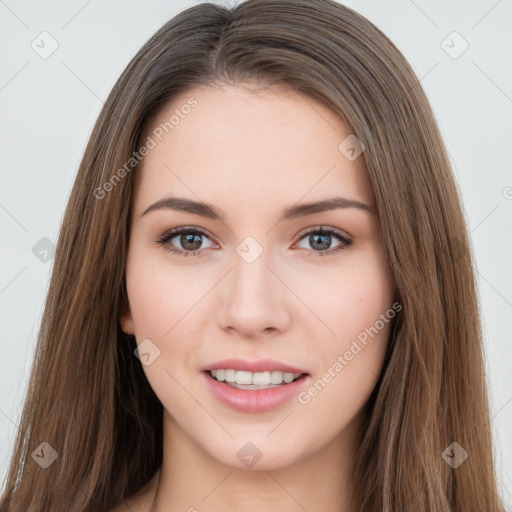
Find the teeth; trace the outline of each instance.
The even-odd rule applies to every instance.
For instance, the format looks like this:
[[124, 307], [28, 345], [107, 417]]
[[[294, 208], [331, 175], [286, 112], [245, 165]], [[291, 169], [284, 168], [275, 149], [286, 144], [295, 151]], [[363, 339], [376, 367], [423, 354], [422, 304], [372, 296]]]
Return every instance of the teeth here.
[[210, 370], [211, 375], [217, 380], [221, 382], [225, 381], [228, 383], [243, 385], [266, 386], [273, 386], [291, 382], [301, 376], [303, 374], [297, 374], [278, 371], [253, 372], [243, 371], [236, 371], [232, 369], [218, 369], [216, 370]]
[[[262, 385], [260, 386], [272, 384], [271, 383], [271, 377], [270, 372], [256, 372], [253, 374], [249, 374], [253, 385]], [[279, 383], [274, 383], [277, 384]]]
[[237, 371], [235, 374], [235, 381], [237, 384], [241, 384], [250, 385], [254, 383], [252, 381], [253, 375], [251, 372], [244, 371]]

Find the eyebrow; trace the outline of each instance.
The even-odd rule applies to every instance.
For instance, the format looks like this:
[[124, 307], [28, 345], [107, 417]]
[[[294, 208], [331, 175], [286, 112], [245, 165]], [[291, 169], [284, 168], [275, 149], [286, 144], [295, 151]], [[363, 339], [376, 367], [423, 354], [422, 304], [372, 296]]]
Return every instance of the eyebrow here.
[[[281, 217], [279, 221], [296, 219], [302, 217], [313, 214], [338, 209], [354, 208], [372, 213], [375, 213], [374, 208], [364, 203], [357, 200], [340, 197], [334, 197], [315, 202], [297, 204], [283, 210]], [[160, 200], [149, 206], [141, 215], [141, 217], [152, 211], [167, 209], [173, 210], [189, 214], [193, 214], [212, 219], [224, 221], [225, 218], [221, 210], [213, 205], [184, 198], [169, 197]]]

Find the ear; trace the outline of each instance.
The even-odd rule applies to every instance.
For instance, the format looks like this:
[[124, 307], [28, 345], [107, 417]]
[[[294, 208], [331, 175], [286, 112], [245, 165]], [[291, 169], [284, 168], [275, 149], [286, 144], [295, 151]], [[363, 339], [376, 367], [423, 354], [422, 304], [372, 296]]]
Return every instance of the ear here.
[[129, 308], [122, 314], [120, 321], [120, 324], [121, 328], [126, 334], [130, 334], [131, 335], [135, 333], [132, 316], [130, 311]]

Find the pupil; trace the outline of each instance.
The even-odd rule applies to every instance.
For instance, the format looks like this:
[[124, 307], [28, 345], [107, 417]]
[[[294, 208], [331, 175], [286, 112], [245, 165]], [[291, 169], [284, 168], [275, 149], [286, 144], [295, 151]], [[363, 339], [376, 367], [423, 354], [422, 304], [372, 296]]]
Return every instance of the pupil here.
[[[201, 242], [201, 236], [196, 234], [190, 233], [189, 234], [185, 234], [181, 236], [181, 240], [182, 246], [191, 250], [196, 250], [200, 248]], [[196, 245], [191, 247], [186, 245], [189, 243], [194, 244], [194, 240], [195, 238], [195, 243]]]
[[[317, 242], [317, 238], [321, 238], [325, 241], [323, 241], [324, 247], [317, 247], [317, 249], [324, 250], [328, 249], [330, 244], [330, 240], [331, 236], [328, 234], [313, 234], [315, 235], [311, 235], [310, 240], [311, 246], [314, 247]], [[322, 244], [322, 242], [319, 243]]]

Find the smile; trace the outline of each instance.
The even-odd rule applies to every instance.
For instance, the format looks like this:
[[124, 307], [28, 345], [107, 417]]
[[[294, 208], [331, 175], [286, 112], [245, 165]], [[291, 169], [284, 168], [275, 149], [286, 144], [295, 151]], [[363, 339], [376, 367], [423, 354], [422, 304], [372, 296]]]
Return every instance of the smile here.
[[304, 374], [278, 371], [267, 371], [259, 372], [239, 371], [232, 369], [219, 369], [210, 371], [211, 376], [220, 382], [224, 382], [234, 388], [251, 390], [268, 389], [290, 383], [297, 379]]
[[[311, 379], [310, 374], [294, 374], [286, 372], [286, 381], [284, 372], [255, 372], [228, 370], [209, 370], [200, 372], [210, 393], [219, 403], [237, 411], [247, 413], [261, 413], [284, 407], [306, 387]], [[269, 384], [253, 384], [252, 382], [266, 381], [273, 378], [276, 383], [278, 379], [280, 384], [267, 383]], [[226, 372], [230, 379], [233, 378], [231, 371], [234, 372], [234, 383], [226, 381]], [[237, 379], [247, 383], [250, 377], [251, 384], [238, 383]], [[218, 380], [219, 372], [223, 381]], [[216, 377], [212, 376], [215, 371]], [[294, 379], [287, 383], [290, 378]]]

